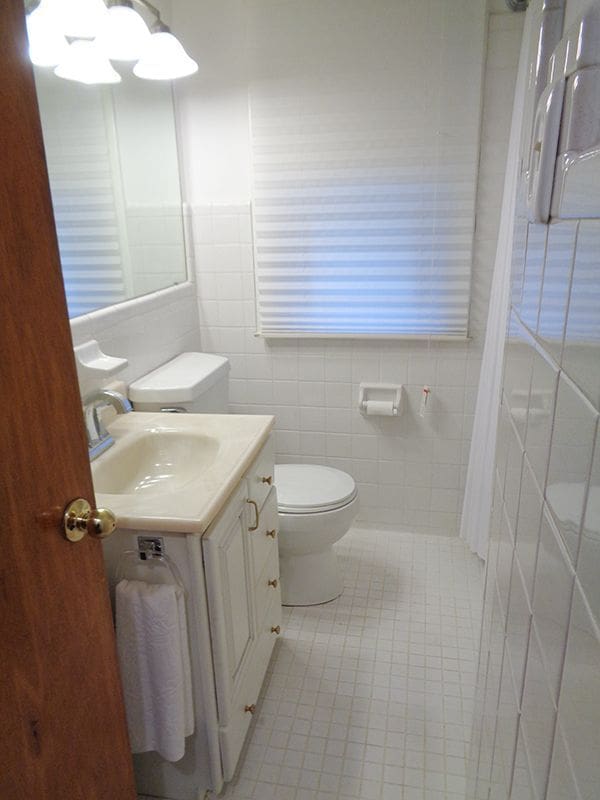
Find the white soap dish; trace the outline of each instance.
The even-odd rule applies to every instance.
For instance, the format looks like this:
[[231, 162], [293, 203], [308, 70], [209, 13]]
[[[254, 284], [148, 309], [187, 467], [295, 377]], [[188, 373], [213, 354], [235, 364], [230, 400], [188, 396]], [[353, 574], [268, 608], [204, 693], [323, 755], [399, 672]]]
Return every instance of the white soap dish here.
[[102, 352], [98, 343], [96, 340], [91, 340], [74, 348], [77, 370], [79, 378], [107, 378], [115, 375], [124, 370], [128, 365], [127, 359], [110, 356]]

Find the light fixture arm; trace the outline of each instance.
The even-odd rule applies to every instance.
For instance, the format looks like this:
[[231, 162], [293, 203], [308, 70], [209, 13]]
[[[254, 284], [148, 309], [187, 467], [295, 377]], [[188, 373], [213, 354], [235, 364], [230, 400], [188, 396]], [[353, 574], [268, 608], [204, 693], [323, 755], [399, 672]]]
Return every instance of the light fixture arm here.
[[148, 0], [124, 0], [111, 0], [111, 4], [119, 4], [123, 5], [126, 4], [132, 7], [136, 2], [150, 12], [155, 18], [154, 22], [151, 24], [150, 28], [153, 33], [158, 32], [170, 32], [170, 28], [162, 21], [160, 11]]

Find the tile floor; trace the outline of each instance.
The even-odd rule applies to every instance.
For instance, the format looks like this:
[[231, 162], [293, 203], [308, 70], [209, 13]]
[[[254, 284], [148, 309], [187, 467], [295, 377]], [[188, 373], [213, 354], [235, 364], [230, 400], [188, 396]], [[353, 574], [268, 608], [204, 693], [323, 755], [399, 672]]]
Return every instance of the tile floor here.
[[464, 800], [466, 759], [470, 733], [481, 608], [482, 572], [479, 562], [458, 539], [365, 529], [356, 527], [337, 546], [345, 578], [345, 591], [339, 599], [321, 606], [284, 609], [284, 631], [272, 659], [259, 708], [236, 779], [226, 788], [223, 798], [245, 800]]
[[466, 763], [470, 733], [481, 611], [482, 567], [459, 539], [376, 530], [356, 527], [336, 546], [344, 574], [345, 591], [336, 601], [320, 606], [284, 609], [283, 633], [274, 653], [259, 705], [237, 775], [220, 798], [226, 800], [464, 800]]

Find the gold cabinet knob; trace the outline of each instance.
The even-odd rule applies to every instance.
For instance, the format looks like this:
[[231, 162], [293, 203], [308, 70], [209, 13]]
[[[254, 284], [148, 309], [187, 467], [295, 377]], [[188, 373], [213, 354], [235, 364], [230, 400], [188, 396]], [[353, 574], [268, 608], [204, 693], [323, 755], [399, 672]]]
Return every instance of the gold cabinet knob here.
[[263, 476], [261, 479], [261, 482], [270, 485], [268, 486], [272, 485], [272, 476], [266, 476], [268, 477]]
[[276, 634], [279, 635], [281, 631], [281, 629], [279, 625], [275, 626], [272, 626], [271, 628], [271, 632]]
[[277, 588], [278, 584], [278, 580], [276, 579], [271, 579], [269, 580], [268, 581], [268, 586], [272, 587], [273, 588]]
[[100, 539], [110, 536], [116, 528], [116, 516], [108, 509], [93, 509], [87, 500], [79, 498], [69, 503], [64, 512], [64, 529], [66, 538], [71, 542], [79, 542], [87, 534]]
[[245, 705], [244, 711], [247, 713], [254, 714], [256, 710], [256, 706], [255, 704]]
[[273, 530], [267, 530], [266, 532], [266, 536], [274, 539], [276, 535], [276, 529], [271, 529]]

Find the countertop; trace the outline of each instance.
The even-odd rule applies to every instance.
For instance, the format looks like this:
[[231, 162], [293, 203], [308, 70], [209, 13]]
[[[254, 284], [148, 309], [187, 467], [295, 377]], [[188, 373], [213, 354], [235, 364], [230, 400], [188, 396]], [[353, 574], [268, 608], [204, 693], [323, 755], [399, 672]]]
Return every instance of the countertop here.
[[265, 415], [209, 414], [175, 414], [140, 412], [119, 415], [108, 428], [116, 443], [91, 465], [94, 482], [118, 469], [123, 469], [124, 455], [133, 440], [157, 433], [166, 434], [172, 433], [204, 437], [217, 441], [218, 448], [212, 464], [202, 467], [200, 474], [176, 489], [158, 493], [154, 490], [137, 490], [125, 493], [95, 492], [98, 507], [107, 507], [116, 515], [118, 528], [145, 531], [177, 532], [199, 534], [204, 533], [223, 508], [265, 443], [274, 425], [274, 417]]

